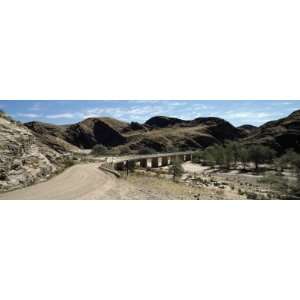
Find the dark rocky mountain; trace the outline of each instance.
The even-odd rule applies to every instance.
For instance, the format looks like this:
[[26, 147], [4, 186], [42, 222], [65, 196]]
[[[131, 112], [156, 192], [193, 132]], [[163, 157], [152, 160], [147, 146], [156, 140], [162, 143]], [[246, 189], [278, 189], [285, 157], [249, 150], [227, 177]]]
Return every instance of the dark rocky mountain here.
[[227, 140], [235, 140], [242, 137], [241, 131], [223, 119], [215, 118], [200, 118], [190, 121], [160, 116], [157, 116], [150, 119], [143, 124], [133, 122], [129, 124], [112, 118], [90, 118], [78, 123], [71, 125], [62, 126], [47, 124], [39, 122], [32, 122], [24, 124], [29, 128], [46, 144], [58, 150], [64, 149], [69, 150], [72, 145], [78, 148], [90, 149], [97, 144], [102, 144], [107, 147], [117, 147], [126, 144], [133, 151], [139, 151], [146, 147], [151, 148], [157, 151], [171, 151], [203, 148], [216, 143], [221, 143]]
[[243, 142], [249, 144], [261, 144], [266, 145], [271, 147], [279, 153], [284, 153], [287, 149], [291, 148], [300, 153], [300, 109], [291, 114], [287, 117], [274, 121], [268, 122], [258, 128], [251, 134], [247, 138], [243, 139]]
[[258, 127], [253, 125], [247, 124], [243, 125], [242, 125], [236, 128], [241, 129], [252, 131], [258, 128]]
[[100, 118], [90, 118], [76, 124], [70, 126], [66, 129], [67, 137], [68, 142], [81, 148], [89, 149], [98, 144], [102, 144], [106, 146], [111, 147], [121, 145], [126, 143], [126, 139], [118, 130], [119, 128], [114, 127], [108, 122]]
[[258, 127], [256, 126], [251, 125], [247, 124], [237, 127], [241, 132], [244, 138], [245, 137], [246, 137], [255, 131]]
[[163, 116], [157, 116], [151, 118], [143, 124], [135, 122], [129, 123], [124, 122], [111, 118], [90, 118], [76, 124], [61, 126], [35, 122], [24, 124], [29, 128], [40, 138], [43, 143], [58, 151], [72, 151], [79, 148], [84, 149], [89, 149], [98, 144], [102, 144], [107, 147], [112, 148], [127, 146], [134, 152], [138, 152], [146, 147], [159, 151], [172, 151], [204, 148], [213, 144], [222, 143], [228, 140], [239, 140], [247, 144], [261, 144], [268, 145], [280, 153], [289, 148], [293, 148], [300, 152], [299, 140], [300, 134], [300, 111], [297, 111], [287, 117], [279, 120], [266, 123], [260, 127], [256, 127], [251, 125], [243, 125], [237, 128], [223, 119], [210, 117], [208, 118], [198, 118], [189, 121]]
[[128, 124], [111, 118], [89, 118], [81, 122], [71, 125], [60, 126], [39, 122], [35, 122], [25, 123], [25, 125], [35, 133], [44, 143], [57, 149], [61, 149], [63, 151], [76, 150], [76, 148], [90, 149], [97, 144], [102, 144], [109, 147], [116, 146], [126, 143], [126, 139], [118, 132], [129, 126]]
[[153, 128], [163, 128], [171, 126], [178, 124], [182, 124], [187, 122], [186, 121], [176, 118], [169, 117], [163, 116], [155, 116], [146, 121], [145, 124]]

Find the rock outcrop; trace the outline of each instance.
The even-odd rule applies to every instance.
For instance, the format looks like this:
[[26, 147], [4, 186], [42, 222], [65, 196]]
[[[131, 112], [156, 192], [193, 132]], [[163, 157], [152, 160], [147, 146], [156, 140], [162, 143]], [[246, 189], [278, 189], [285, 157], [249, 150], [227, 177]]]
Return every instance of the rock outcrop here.
[[61, 155], [57, 152], [46, 145], [42, 144], [32, 132], [26, 127], [14, 121], [1, 113], [0, 118], [0, 192], [11, 190], [17, 188], [24, 187], [44, 179], [59, 171], [60, 167], [59, 161], [61, 160]]

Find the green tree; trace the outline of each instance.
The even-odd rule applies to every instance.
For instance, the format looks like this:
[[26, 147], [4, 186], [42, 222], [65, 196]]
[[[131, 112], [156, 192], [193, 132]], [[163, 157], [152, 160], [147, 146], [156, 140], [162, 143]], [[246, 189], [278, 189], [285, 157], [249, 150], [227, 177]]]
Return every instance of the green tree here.
[[270, 163], [273, 159], [275, 155], [275, 151], [274, 151], [268, 147], [260, 145], [253, 145], [249, 147], [249, 160], [253, 162], [255, 164], [255, 168], [256, 172], [259, 168], [259, 165], [265, 163]]
[[91, 152], [91, 154], [95, 156], [99, 156], [106, 155], [108, 153], [108, 149], [103, 145], [102, 144], [98, 144], [94, 146]]
[[239, 150], [239, 160], [242, 164], [243, 166], [243, 170], [246, 170], [247, 166], [249, 162], [249, 152], [245, 147], [241, 147]]
[[235, 166], [237, 162], [237, 157], [235, 151], [235, 147], [234, 149], [233, 145], [225, 145], [225, 147], [223, 147], [224, 166], [228, 171], [230, 169], [233, 162], [234, 162]]
[[234, 164], [234, 166], [236, 166], [240, 158], [240, 151], [241, 147], [240, 143], [233, 141], [235, 142], [230, 142], [226, 143], [225, 148], [226, 146], [227, 151], [230, 152], [230, 155]]
[[290, 149], [286, 151], [286, 153], [279, 157], [274, 160], [274, 165], [279, 174], [283, 172], [285, 169], [290, 168], [293, 166], [293, 162], [296, 160], [297, 160], [298, 155], [294, 150]]

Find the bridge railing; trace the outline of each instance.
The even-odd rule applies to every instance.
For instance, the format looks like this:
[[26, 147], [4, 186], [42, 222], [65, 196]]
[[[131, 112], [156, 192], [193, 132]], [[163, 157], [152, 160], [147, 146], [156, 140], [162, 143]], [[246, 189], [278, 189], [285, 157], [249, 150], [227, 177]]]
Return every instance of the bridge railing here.
[[[116, 160], [113, 164], [113, 168], [116, 170], [127, 170], [127, 171], [134, 168], [138, 166], [142, 168], [155, 168], [169, 165], [173, 163], [173, 161], [179, 158], [183, 161], [188, 161], [192, 160], [192, 156], [194, 152], [195, 151], [185, 151], [187, 152], [165, 153], [149, 155], [143, 155], [137, 156], [130, 158], [120, 158]], [[159, 165], [159, 161], [160, 159], [160, 163]], [[150, 164], [148, 163], [150, 160]]]

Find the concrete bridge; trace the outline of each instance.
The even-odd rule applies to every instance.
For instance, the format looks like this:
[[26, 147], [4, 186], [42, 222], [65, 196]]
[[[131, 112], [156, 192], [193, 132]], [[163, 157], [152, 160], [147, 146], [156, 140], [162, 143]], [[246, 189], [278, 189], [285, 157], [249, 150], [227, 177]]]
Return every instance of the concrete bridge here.
[[192, 156], [193, 152], [189, 151], [187, 152], [165, 153], [160, 154], [135, 156], [131, 158], [121, 158], [117, 160], [117, 161], [113, 163], [113, 168], [119, 171], [130, 170], [136, 168], [156, 168], [165, 166], [172, 165], [174, 161], [179, 160], [183, 162], [192, 160]]

